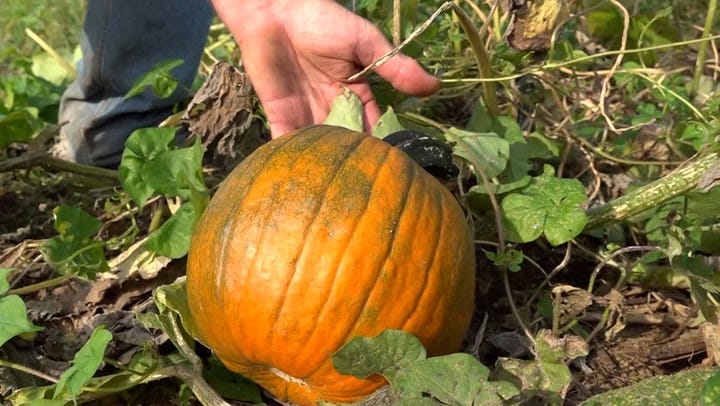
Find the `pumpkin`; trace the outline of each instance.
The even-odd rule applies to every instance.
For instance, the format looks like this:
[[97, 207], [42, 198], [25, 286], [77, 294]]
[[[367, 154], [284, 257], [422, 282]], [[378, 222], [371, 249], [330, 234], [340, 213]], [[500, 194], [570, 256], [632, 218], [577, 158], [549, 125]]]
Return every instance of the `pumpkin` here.
[[399, 149], [368, 135], [333, 126], [315, 126], [295, 131], [261, 146], [234, 169], [218, 189], [196, 227], [188, 256], [187, 283], [188, 304], [200, 340], [230, 369], [256, 382], [281, 401], [310, 406], [318, 401], [353, 402], [370, 395], [386, 383], [380, 375], [362, 379], [336, 372], [329, 357], [354, 336], [374, 336], [387, 329], [401, 329], [418, 336], [432, 356], [459, 350], [474, 309], [475, 264], [472, 237], [462, 210], [450, 192]]

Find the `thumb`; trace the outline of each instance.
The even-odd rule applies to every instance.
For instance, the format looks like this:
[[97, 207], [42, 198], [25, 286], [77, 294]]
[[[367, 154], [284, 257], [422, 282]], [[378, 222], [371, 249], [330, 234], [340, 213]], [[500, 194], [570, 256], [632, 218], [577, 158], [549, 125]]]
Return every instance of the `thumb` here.
[[[409, 56], [399, 53], [374, 70], [382, 77], [389, 82], [394, 88], [403, 93], [415, 96], [428, 96], [436, 92], [440, 87], [440, 80], [426, 72], [418, 62]], [[392, 50], [392, 46], [381, 31], [370, 22], [365, 38], [358, 47], [358, 62], [364, 66], [368, 66]]]

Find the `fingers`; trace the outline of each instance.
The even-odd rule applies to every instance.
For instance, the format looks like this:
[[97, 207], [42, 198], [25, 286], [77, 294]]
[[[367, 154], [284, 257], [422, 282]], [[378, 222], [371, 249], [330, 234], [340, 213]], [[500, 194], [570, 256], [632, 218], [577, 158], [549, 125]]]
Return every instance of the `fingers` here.
[[[426, 72], [420, 64], [412, 58], [402, 54], [397, 54], [376, 69], [377, 73], [399, 91], [412, 96], [428, 96], [436, 92], [440, 87], [440, 80]], [[392, 50], [392, 46], [381, 31], [371, 23], [367, 22], [364, 27], [362, 39], [357, 42], [356, 53], [359, 63], [363, 66], [368, 66]]]
[[440, 87], [440, 81], [435, 77], [426, 72], [417, 61], [403, 54], [398, 54], [376, 69], [377, 73], [399, 91], [412, 96], [429, 96], [436, 92]]

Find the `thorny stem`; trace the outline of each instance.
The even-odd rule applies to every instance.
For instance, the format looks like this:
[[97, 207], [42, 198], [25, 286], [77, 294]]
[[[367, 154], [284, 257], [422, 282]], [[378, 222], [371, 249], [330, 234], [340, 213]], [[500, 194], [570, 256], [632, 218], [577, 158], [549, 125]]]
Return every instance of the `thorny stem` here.
[[661, 204], [677, 196], [696, 188], [699, 181], [709, 168], [720, 163], [720, 156], [717, 152], [713, 152], [699, 158], [682, 168], [678, 169], [666, 176], [639, 188], [619, 198], [602, 205], [591, 208], [586, 211], [589, 220], [585, 229], [590, 230], [603, 227], [612, 222], [621, 221]]

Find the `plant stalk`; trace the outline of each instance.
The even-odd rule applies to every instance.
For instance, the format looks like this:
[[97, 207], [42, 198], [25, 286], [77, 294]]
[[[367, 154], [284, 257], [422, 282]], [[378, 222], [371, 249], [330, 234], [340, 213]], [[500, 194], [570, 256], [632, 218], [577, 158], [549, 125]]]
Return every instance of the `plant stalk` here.
[[619, 198], [602, 205], [588, 209], [586, 213], [589, 219], [584, 230], [590, 230], [602, 227], [612, 223], [621, 221], [657, 206], [671, 199], [696, 188], [703, 175], [713, 166], [720, 165], [720, 155], [716, 152], [712, 152], [693, 161], [684, 167], [675, 171], [664, 177], [639, 188]]
[[[705, 63], [707, 54], [708, 42], [706, 41], [700, 43], [695, 68], [693, 79], [690, 86], [689, 93], [691, 99], [696, 96], [703, 72], [703, 68]], [[715, 17], [717, 6], [717, 0], [709, 0], [708, 5], [705, 23], [703, 30], [702, 37], [704, 39], [709, 38]]]
[[[460, 24], [467, 36], [467, 38], [477, 62], [480, 78], [486, 79], [492, 77], [491, 60], [488, 52], [485, 48], [480, 32], [474, 26], [472, 20], [464, 10], [456, 4], [452, 3], [453, 10], [457, 16]], [[493, 117], [499, 116], [499, 109], [495, 86], [493, 82], [482, 82], [481, 85], [483, 89], [482, 97], [486, 108], [489, 114]]]

